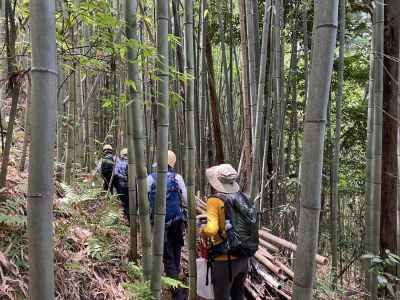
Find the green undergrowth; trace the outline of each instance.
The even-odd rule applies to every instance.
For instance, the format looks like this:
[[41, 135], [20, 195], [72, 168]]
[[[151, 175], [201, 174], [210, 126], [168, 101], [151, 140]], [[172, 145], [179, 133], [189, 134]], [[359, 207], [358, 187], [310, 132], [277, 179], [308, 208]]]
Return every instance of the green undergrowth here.
[[[71, 186], [59, 184], [63, 191], [63, 197], [54, 200], [54, 251], [56, 294], [57, 299], [151, 299], [149, 283], [144, 280], [142, 271], [140, 267], [128, 261], [129, 233], [129, 228], [123, 216], [119, 200], [114, 196], [107, 196], [103, 191], [88, 184], [82, 184]], [[26, 215], [26, 201], [23, 197], [0, 202], [0, 267], [5, 276], [6, 280], [0, 290], [1, 299], [26, 299], [28, 288], [28, 273], [29, 267], [27, 258]], [[163, 288], [176, 287], [187, 287], [179, 281], [162, 277]]]

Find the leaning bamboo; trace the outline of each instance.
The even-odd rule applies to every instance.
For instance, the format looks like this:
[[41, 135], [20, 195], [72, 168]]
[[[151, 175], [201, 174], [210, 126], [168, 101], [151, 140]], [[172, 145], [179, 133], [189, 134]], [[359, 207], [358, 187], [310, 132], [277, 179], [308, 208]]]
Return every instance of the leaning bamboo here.
[[[293, 251], [297, 251], [297, 247], [298, 246], [293, 243], [273, 235], [264, 230], [260, 230], [259, 233], [260, 237], [261, 237], [275, 244], [276, 245], [289, 249]], [[322, 256], [317, 254], [315, 258], [317, 263], [322, 265], [326, 265], [329, 261], [328, 258]]]

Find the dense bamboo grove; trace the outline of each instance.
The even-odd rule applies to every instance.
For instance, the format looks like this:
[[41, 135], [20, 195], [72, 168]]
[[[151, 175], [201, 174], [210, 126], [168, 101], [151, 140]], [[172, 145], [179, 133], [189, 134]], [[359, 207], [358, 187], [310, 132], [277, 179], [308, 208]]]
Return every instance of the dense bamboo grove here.
[[[285, 289], [285, 296], [295, 299], [372, 299], [394, 298], [399, 289], [397, 268], [400, 263], [399, 190], [399, 98], [398, 87], [400, 52], [400, 5], [395, 0], [314, 0], [240, 0], [236, 1], [198, 0], [149, 1], [145, 0], [62, 0], [50, 1], [0, 0], [1, 67], [0, 72], [1, 192], [9, 191], [16, 177], [28, 170], [26, 196], [30, 299], [53, 299], [58, 292], [54, 277], [53, 220], [51, 212], [54, 183], [82, 190], [96, 187], [94, 175], [104, 145], [111, 144], [116, 155], [124, 148], [128, 148], [129, 188], [129, 242], [126, 246], [128, 259], [141, 267], [147, 291], [155, 300], [164, 297], [162, 270], [166, 201], [167, 152], [172, 149], [177, 156], [176, 171], [184, 177], [188, 192], [188, 225], [185, 246], [184, 280], [188, 288], [188, 299], [196, 299], [196, 213], [205, 209], [203, 201], [211, 192], [205, 177], [205, 170], [214, 164], [229, 163], [238, 171], [241, 189], [250, 195], [258, 210], [261, 228], [268, 228], [272, 234], [292, 243], [286, 250], [278, 250], [280, 260], [275, 262], [292, 274], [293, 285]], [[150, 220], [147, 175], [157, 172], [157, 197], [154, 220]], [[329, 264], [322, 269], [315, 258], [317, 253], [329, 258]], [[111, 185], [105, 197], [114, 199]], [[275, 291], [272, 296], [289, 299]], [[8, 215], [0, 210], [0, 231], [3, 215]], [[0, 255], [7, 250], [0, 244]], [[286, 251], [296, 243], [296, 250]], [[8, 200], [1, 196], [1, 204]]]

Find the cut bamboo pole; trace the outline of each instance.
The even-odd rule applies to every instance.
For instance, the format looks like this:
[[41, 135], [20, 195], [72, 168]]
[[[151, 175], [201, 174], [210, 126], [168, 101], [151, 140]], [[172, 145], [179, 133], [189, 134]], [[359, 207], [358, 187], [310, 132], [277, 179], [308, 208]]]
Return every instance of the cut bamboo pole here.
[[260, 296], [260, 292], [255, 290], [252, 286], [252, 285], [249, 279], [246, 279], [245, 286], [245, 287], [251, 296], [255, 300], [262, 300], [262, 298]]
[[266, 284], [272, 288], [273, 289], [277, 291], [281, 289], [282, 289], [282, 284], [275, 279], [274, 277], [267, 273], [261, 270], [258, 270], [259, 273], [263, 278]]
[[274, 252], [279, 252], [279, 248], [263, 239], [264, 238], [260, 237], [259, 243], [262, 247], [268, 249], [266, 250], [270, 250]]
[[[283, 239], [275, 236], [263, 229], [259, 231], [259, 235], [263, 238], [275, 244], [276, 245], [295, 251], [297, 250], [297, 246], [293, 243]], [[324, 265], [328, 264], [328, 258], [322, 256], [317, 254], [316, 257], [316, 262], [319, 264]]]
[[279, 260], [275, 259], [274, 262], [277, 266], [281, 268], [289, 277], [293, 279], [294, 277], [294, 273], [291, 269], [281, 262]]
[[260, 263], [275, 274], [278, 275], [278, 276], [283, 274], [283, 271], [279, 267], [272, 263], [272, 261], [271, 261], [262, 254], [263, 252], [259, 250], [259, 251], [256, 252], [255, 256], [259, 263]]

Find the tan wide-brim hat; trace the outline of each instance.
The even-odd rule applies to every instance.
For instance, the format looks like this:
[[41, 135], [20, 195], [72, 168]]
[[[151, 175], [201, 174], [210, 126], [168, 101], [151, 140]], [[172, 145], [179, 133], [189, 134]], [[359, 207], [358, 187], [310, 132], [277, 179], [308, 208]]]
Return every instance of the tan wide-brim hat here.
[[240, 187], [236, 181], [238, 174], [236, 170], [229, 164], [223, 164], [219, 165], [206, 169], [206, 176], [210, 184], [216, 191], [224, 193], [235, 193], [239, 191]]
[[174, 168], [176, 163], [176, 156], [174, 152], [170, 150], [168, 152], [168, 165], [172, 168]]
[[126, 156], [124, 157], [128, 156], [128, 149], [127, 148], [123, 148], [120, 152], [120, 156], [123, 157], [121, 156]]
[[108, 151], [106, 150], [111, 151], [113, 150], [113, 147], [109, 144], [107, 144], [103, 146], [103, 151]]

